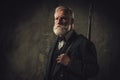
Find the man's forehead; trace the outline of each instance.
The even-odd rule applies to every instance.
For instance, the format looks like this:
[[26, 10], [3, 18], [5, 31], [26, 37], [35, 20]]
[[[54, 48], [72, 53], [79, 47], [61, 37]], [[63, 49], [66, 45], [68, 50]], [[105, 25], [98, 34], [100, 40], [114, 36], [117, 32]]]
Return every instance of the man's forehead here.
[[67, 14], [68, 16], [69, 12], [67, 10], [63, 9], [59, 9], [54, 13], [60, 13], [66, 15]]
[[59, 10], [55, 12], [55, 16], [68, 16], [70, 15], [63, 10]]

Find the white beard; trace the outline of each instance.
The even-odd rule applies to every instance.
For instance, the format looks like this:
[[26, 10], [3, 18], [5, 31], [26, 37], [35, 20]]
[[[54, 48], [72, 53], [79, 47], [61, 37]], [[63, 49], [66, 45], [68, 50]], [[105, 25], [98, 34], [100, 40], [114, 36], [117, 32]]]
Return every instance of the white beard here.
[[54, 35], [61, 36], [65, 35], [68, 31], [68, 26], [59, 25], [55, 25], [53, 28], [53, 32], [56, 34]]

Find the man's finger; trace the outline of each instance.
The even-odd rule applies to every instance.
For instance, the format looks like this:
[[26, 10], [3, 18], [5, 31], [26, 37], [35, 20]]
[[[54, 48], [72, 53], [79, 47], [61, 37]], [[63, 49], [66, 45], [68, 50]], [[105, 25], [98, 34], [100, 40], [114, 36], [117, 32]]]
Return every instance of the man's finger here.
[[61, 61], [57, 61], [57, 63], [61, 63]]
[[59, 58], [56, 59], [57, 61], [61, 59]]
[[62, 57], [66, 54], [62, 54], [60, 55], [58, 56], [61, 57]]

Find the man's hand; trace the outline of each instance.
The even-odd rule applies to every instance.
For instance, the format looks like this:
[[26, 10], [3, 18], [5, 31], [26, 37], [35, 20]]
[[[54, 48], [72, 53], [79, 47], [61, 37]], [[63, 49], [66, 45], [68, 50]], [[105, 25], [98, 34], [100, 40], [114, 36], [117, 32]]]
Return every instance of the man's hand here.
[[70, 63], [70, 57], [66, 54], [62, 53], [64, 54], [59, 55], [56, 60], [57, 60], [57, 63], [60, 63], [66, 66]]

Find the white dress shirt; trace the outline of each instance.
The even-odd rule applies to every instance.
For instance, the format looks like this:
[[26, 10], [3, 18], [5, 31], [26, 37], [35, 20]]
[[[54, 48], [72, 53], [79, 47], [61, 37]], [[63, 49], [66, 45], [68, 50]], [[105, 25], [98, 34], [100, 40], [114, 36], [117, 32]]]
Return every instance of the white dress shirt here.
[[63, 40], [59, 42], [58, 43], [58, 49], [60, 50], [62, 48], [65, 43], [65, 41]]

